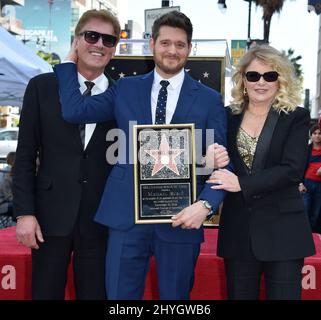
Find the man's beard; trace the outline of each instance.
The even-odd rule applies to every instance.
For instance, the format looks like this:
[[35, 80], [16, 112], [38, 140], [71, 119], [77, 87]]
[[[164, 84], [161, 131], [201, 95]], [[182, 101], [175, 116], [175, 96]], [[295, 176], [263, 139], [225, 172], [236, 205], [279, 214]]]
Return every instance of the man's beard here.
[[161, 62], [155, 61], [155, 63], [160, 70], [167, 74], [176, 74], [180, 72], [184, 67], [186, 63], [186, 61], [182, 61], [182, 62], [172, 67], [171, 66], [167, 66]]

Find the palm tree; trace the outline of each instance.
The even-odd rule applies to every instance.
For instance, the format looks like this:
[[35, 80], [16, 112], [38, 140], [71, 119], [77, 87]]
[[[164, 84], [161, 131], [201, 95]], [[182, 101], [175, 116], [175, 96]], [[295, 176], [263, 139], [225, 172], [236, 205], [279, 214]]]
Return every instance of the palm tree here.
[[303, 79], [304, 81], [302, 65], [300, 63], [301, 58], [302, 60], [302, 56], [301, 55], [295, 56], [295, 54], [294, 49], [291, 48], [286, 51], [282, 51], [282, 54], [290, 60], [294, 67], [295, 72], [296, 76], [299, 80], [301, 84], [302, 87], [303, 85]]
[[271, 21], [272, 17], [275, 12], [279, 13], [282, 9], [285, 0], [254, 0], [256, 6], [261, 6], [263, 10], [263, 14], [264, 30], [264, 42], [268, 43], [269, 41], [269, 37]]

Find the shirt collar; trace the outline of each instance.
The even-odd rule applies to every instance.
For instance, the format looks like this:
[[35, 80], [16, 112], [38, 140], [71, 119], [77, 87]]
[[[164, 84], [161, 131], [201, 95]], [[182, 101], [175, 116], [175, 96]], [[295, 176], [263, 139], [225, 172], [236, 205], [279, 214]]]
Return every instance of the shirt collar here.
[[[92, 82], [96, 83], [95, 84], [96, 89], [98, 88], [101, 92], [105, 91], [108, 87], [109, 82], [107, 77], [106, 77], [104, 73], [103, 72], [100, 76], [91, 81]], [[78, 80], [80, 85], [80, 89], [82, 92], [86, 90], [87, 88], [85, 84], [84, 83], [85, 81], [89, 81], [79, 73], [78, 74]]]
[[168, 79], [163, 79], [157, 72], [155, 68], [154, 71], [154, 84], [157, 84], [159, 87], [160, 85], [160, 81], [165, 80], [169, 81], [170, 83], [169, 87], [173, 89], [175, 89], [182, 85], [183, 81], [184, 81], [185, 73], [184, 68], [182, 68], [182, 69], [179, 73], [172, 77]]

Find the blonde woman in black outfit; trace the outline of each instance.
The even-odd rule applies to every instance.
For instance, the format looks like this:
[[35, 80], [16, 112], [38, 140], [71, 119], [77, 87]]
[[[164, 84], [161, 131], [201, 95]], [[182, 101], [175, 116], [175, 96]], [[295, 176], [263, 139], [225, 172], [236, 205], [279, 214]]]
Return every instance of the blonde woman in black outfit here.
[[[218, 243], [218, 255], [224, 258], [229, 299], [259, 299], [260, 276], [265, 275], [266, 299], [301, 299], [301, 272], [305, 257], [313, 255], [315, 250], [310, 227], [298, 189], [298, 185], [303, 175], [308, 144], [309, 118], [308, 111], [297, 106], [300, 101], [300, 92], [291, 63], [274, 48], [265, 45], [252, 47], [241, 60], [233, 77], [232, 102], [228, 109], [228, 153], [234, 169], [233, 173], [224, 169], [215, 170], [208, 182], [217, 184], [211, 187], [228, 191], [223, 207], [220, 223]], [[214, 153], [207, 153], [207, 162], [213, 161]]]

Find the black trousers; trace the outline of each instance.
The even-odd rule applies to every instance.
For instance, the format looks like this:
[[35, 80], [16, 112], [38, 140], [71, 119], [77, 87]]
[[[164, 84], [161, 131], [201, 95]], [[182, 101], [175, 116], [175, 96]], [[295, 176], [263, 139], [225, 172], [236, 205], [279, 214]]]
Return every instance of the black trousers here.
[[69, 236], [63, 237], [48, 237], [44, 236], [45, 243], [39, 243], [39, 250], [32, 249], [32, 299], [37, 300], [63, 300], [65, 295], [65, 291], [67, 279], [67, 272], [70, 261], [73, 260], [74, 281], [75, 286], [76, 299], [83, 300], [106, 300], [105, 281], [105, 266], [106, 244], [107, 239], [103, 237], [97, 238], [86, 237], [80, 234], [78, 223], [76, 223], [74, 230]]
[[301, 300], [301, 294], [302, 268], [304, 263], [304, 259], [293, 260], [289, 261], [263, 262], [254, 259], [249, 261], [244, 261], [229, 259], [224, 259], [227, 282], [228, 298], [234, 300], [255, 300], [259, 299], [260, 285], [261, 275], [264, 274], [265, 282], [265, 291], [267, 300]]

